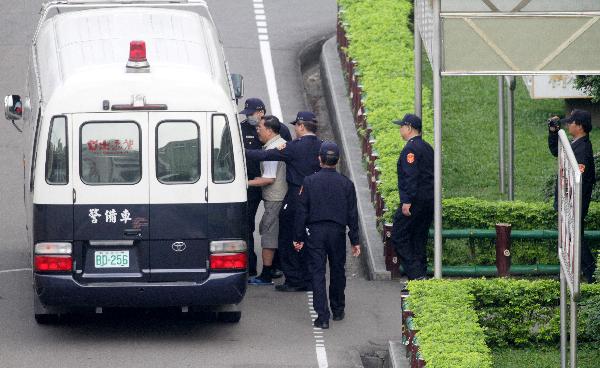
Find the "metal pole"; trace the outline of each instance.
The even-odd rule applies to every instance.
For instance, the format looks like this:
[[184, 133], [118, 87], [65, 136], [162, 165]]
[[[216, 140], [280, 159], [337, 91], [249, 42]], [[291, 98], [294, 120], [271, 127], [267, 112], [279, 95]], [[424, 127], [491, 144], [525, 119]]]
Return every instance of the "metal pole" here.
[[571, 293], [570, 304], [570, 325], [571, 323], [570, 330], [571, 330], [570, 335], [570, 368], [577, 368], [577, 307], [575, 298], [573, 293]]
[[417, 25], [415, 21], [414, 30], [414, 96], [414, 113], [418, 116], [422, 118], [422, 45], [420, 35]]
[[[567, 368], [567, 306], [567, 294], [566, 290], [567, 286], [564, 272], [561, 265], [560, 272], [560, 354], [561, 368]], [[559, 214], [560, 217], [560, 211]]]
[[499, 116], [498, 120], [499, 138], [499, 190], [501, 194], [505, 194], [505, 164], [504, 160], [505, 154], [504, 150], [505, 148], [505, 131], [504, 122], [505, 118], [504, 116], [505, 108], [504, 85], [504, 77], [499, 75], [498, 80], [498, 110]]
[[512, 202], [514, 199], [514, 154], [515, 150], [514, 148], [515, 144], [514, 127], [514, 93], [516, 86], [516, 81], [514, 75], [509, 78], [509, 90], [508, 113], [508, 127], [509, 141], [508, 164], [508, 199]]
[[434, 277], [438, 279], [442, 277], [442, 94], [441, 71], [441, 23], [440, 18], [441, 0], [433, 0], [433, 17], [434, 21], [433, 46], [433, 58], [434, 62], [433, 69], [434, 130], [434, 150], [435, 154], [434, 159], [434, 229], [435, 233], [434, 238]]

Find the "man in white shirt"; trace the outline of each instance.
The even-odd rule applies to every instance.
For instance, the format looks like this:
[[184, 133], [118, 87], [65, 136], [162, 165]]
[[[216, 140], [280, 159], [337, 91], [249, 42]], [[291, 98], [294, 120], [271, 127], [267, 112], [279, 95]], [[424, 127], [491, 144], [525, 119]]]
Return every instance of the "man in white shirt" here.
[[[261, 176], [248, 181], [249, 186], [262, 187], [262, 196], [265, 209], [259, 227], [259, 232], [261, 236], [261, 240], [263, 267], [262, 271], [260, 275], [249, 279], [249, 283], [255, 285], [272, 285], [272, 271], [274, 254], [278, 246], [279, 226], [279, 212], [284, 198], [288, 189], [286, 179], [286, 169], [285, 162], [281, 161], [265, 161], [261, 163]], [[279, 133], [282, 125], [276, 116], [268, 115], [262, 118], [257, 126], [257, 130], [259, 139], [263, 144], [263, 149], [269, 149], [276, 148], [286, 143], [286, 140], [281, 137]]]

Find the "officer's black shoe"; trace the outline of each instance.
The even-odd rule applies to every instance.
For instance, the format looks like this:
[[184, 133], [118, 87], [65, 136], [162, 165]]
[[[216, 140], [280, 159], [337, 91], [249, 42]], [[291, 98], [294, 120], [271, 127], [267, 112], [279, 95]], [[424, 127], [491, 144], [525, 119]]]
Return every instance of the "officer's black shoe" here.
[[276, 291], [285, 292], [295, 292], [306, 291], [306, 289], [305, 287], [295, 286], [289, 284], [283, 283], [285, 284], [278, 285], [275, 287]]
[[280, 270], [273, 268], [271, 271], [271, 278], [273, 279], [277, 279], [282, 277], [283, 276], [283, 272]]
[[315, 327], [323, 329], [328, 329], [329, 327], [329, 322], [324, 320], [322, 320], [319, 318], [317, 318], [314, 322], [313, 324], [314, 326]]
[[344, 319], [345, 317], [345, 312], [343, 311], [339, 312], [334, 312], [332, 317], [333, 321], [340, 321]]

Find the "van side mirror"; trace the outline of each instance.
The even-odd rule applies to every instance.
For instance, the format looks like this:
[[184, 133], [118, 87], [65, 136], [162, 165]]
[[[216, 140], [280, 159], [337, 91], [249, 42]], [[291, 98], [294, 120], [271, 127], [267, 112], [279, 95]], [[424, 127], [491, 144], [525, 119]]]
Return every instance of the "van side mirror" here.
[[244, 94], [244, 87], [243, 76], [240, 74], [231, 74], [231, 79], [234, 91], [234, 93], [236, 100], [242, 98]]
[[5, 97], [4, 104], [5, 116], [7, 120], [11, 120], [13, 121], [22, 119], [23, 113], [23, 104], [20, 95], [9, 95]]

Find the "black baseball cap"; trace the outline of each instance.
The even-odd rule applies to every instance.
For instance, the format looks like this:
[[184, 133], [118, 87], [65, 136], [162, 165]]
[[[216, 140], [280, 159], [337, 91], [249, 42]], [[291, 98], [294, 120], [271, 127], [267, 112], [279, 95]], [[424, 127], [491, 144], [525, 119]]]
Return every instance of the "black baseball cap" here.
[[591, 124], [591, 114], [587, 111], [574, 109], [568, 117], [561, 119], [561, 123], [568, 123], [577, 122], [581, 124], [583, 124], [587, 123]]
[[323, 157], [338, 158], [340, 154], [338, 145], [335, 143], [331, 141], [325, 141], [321, 144], [319, 152], [319, 156]]
[[421, 119], [417, 116], [413, 114], [406, 114], [403, 118], [402, 120], [397, 120], [393, 121], [393, 123], [401, 126], [408, 125], [414, 128], [421, 130], [422, 128], [422, 123]]
[[305, 121], [309, 121], [315, 124], [317, 124], [317, 122], [315, 114], [309, 111], [301, 111], [299, 112], [298, 112], [295, 120], [289, 123], [293, 125], [294, 125], [298, 122]]
[[247, 115], [251, 115], [257, 111], [264, 111], [266, 114], [266, 110], [265, 105], [261, 99], [257, 98], [249, 98], [245, 101], [245, 105], [243, 110], [238, 113], [240, 114]]

